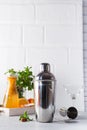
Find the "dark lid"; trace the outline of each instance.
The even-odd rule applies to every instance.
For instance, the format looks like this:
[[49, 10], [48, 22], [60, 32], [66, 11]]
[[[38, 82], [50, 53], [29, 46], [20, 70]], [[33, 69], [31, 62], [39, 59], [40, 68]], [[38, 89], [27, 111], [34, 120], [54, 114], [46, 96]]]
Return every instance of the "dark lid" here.
[[50, 71], [50, 64], [48, 63], [41, 63], [40, 66], [40, 72], [45, 71], [51, 72]]

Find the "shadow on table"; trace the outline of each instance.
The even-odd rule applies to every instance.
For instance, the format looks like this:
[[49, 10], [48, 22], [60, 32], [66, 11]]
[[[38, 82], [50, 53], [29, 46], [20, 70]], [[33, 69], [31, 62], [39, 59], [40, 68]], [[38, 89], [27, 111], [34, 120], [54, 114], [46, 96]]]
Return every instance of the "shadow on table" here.
[[53, 123], [63, 124], [66, 123], [73, 124], [74, 122], [74, 124], [79, 122], [79, 120], [78, 119], [74, 120], [70, 119], [65, 119], [63, 120], [54, 120]]

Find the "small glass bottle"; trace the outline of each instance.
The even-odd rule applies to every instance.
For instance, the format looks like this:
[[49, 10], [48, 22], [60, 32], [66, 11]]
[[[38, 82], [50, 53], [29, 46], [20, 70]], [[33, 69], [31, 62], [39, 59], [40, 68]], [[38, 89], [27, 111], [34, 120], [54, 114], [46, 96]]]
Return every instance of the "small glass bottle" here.
[[16, 77], [12, 76], [11, 76], [7, 78], [8, 82], [8, 85], [7, 90], [5, 94], [3, 102], [3, 106], [7, 108], [17, 108], [18, 106], [18, 93], [16, 87]]

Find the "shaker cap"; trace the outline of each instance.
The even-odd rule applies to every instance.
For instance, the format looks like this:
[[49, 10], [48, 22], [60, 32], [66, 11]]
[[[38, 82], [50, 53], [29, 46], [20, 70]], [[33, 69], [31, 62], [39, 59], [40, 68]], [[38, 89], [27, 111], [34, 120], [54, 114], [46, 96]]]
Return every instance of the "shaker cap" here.
[[50, 64], [48, 63], [41, 63], [40, 66], [40, 73], [42, 71], [46, 71], [50, 72]]
[[53, 74], [51, 73], [50, 72], [50, 64], [48, 63], [41, 63], [40, 66], [40, 73], [36, 76], [35, 80], [48, 80], [46, 81], [50, 80], [55, 81], [55, 78]]

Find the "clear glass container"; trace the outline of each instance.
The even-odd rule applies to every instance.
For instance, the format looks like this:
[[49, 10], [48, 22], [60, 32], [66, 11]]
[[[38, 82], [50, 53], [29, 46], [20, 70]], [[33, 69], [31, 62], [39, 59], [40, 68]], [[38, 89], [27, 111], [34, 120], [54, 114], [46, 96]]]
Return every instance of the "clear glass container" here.
[[7, 108], [14, 108], [18, 107], [18, 93], [16, 87], [16, 77], [13, 77], [11, 76], [7, 78], [8, 84], [8, 85], [4, 98], [3, 102], [3, 106]]

